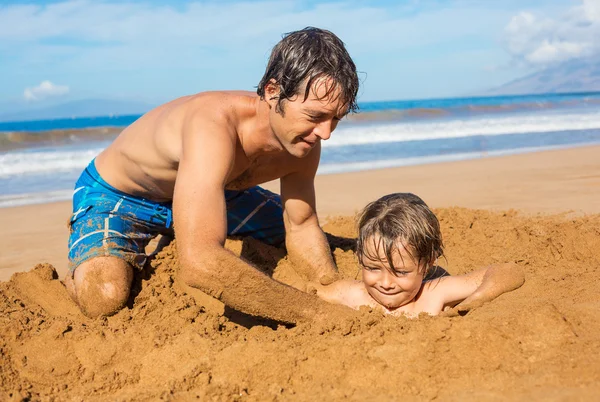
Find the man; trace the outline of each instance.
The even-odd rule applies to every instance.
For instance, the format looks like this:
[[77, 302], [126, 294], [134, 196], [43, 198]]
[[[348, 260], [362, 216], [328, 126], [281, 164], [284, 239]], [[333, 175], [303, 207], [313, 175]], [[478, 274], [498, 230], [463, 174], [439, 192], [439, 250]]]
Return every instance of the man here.
[[[209, 293], [234, 309], [284, 322], [295, 323], [315, 315], [323, 317], [335, 307], [271, 279], [223, 248], [227, 235], [251, 236], [274, 245], [285, 243], [289, 256], [313, 280], [335, 275], [336, 269], [324, 234], [319, 226], [315, 209], [314, 179], [320, 158], [320, 141], [328, 139], [340, 119], [350, 111], [356, 111], [356, 97], [359, 85], [355, 66], [341, 41], [332, 32], [310, 27], [286, 35], [273, 49], [266, 71], [255, 94], [248, 92], [208, 92], [180, 98], [152, 110], [124, 130], [119, 137], [88, 166], [75, 186], [69, 245], [70, 274], [65, 281], [69, 293], [86, 315], [93, 317], [112, 314], [122, 308], [128, 299], [134, 270], [142, 268], [146, 259], [144, 248], [156, 235], [176, 236], [182, 279], [189, 285]], [[281, 183], [281, 198], [256, 185], [279, 178]]]

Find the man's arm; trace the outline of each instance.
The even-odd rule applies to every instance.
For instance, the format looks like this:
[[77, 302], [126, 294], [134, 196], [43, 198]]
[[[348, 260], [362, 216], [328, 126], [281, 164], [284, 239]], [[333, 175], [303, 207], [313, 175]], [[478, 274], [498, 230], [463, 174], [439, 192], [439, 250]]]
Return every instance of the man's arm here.
[[320, 157], [320, 145], [317, 145], [312, 151], [302, 165], [302, 169], [280, 179], [281, 187], [281, 194], [284, 211], [284, 222], [286, 233], [286, 246], [288, 254], [295, 266], [306, 279], [313, 282], [330, 283], [337, 277], [337, 271], [327, 239], [319, 224], [316, 212], [316, 206], [314, 180]]
[[380, 307], [368, 294], [362, 281], [356, 280], [342, 279], [328, 285], [322, 285], [318, 283], [310, 282], [308, 285], [308, 291], [316, 294], [321, 298], [331, 303], [341, 304], [357, 310], [362, 306]]
[[290, 323], [306, 320], [316, 314], [321, 315], [334, 306], [320, 300], [316, 297], [299, 291], [271, 279], [224, 248], [226, 236], [226, 206], [224, 196], [224, 186], [234, 165], [236, 142], [234, 135], [224, 130], [224, 122], [202, 121], [190, 126], [183, 134], [182, 154], [174, 191], [173, 207], [181, 277], [188, 284], [216, 297], [232, 308], [250, 314]]

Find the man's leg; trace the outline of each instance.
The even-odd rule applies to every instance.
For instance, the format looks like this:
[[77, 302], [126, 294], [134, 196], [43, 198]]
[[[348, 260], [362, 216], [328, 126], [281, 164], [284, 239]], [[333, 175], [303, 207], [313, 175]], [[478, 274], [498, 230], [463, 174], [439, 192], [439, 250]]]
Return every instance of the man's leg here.
[[79, 306], [83, 313], [90, 318], [112, 315], [124, 307], [128, 299], [133, 278], [133, 268], [128, 262], [116, 257], [108, 256], [106, 257], [98, 257], [88, 260], [77, 267], [73, 275], [66, 275], [65, 284], [68, 292], [72, 298]]
[[69, 271], [64, 281], [68, 292], [84, 314], [92, 318], [113, 314], [125, 306], [131, 289], [134, 267], [141, 271], [146, 261], [145, 247], [155, 235], [150, 227], [145, 226], [142, 220], [132, 218], [134, 212], [125, 199], [112, 200], [108, 195], [104, 200], [92, 199], [92, 208], [82, 207], [83, 212], [75, 213], [71, 221], [71, 231], [69, 241]]
[[134, 269], [142, 270], [147, 259], [145, 248], [151, 239], [159, 234], [172, 235], [172, 214], [170, 205], [153, 202], [128, 195], [112, 187], [101, 178], [92, 162], [85, 170], [76, 184], [73, 199], [73, 214], [70, 221], [69, 254], [69, 272], [65, 281], [68, 292], [84, 314], [93, 317], [113, 314], [126, 305], [130, 293]]

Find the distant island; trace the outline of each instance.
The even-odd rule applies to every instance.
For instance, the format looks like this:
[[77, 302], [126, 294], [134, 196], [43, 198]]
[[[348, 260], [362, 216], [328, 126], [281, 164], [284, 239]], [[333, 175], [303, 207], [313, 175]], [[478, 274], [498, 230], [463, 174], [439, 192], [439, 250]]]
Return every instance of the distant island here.
[[493, 89], [483, 92], [482, 95], [490, 96], [497, 95], [512, 95], [537, 94], [591, 92], [595, 92], [600, 91], [600, 59], [574, 59], [545, 69], [512, 81]]
[[[600, 92], [600, 59], [579, 59], [571, 60], [555, 66], [547, 68], [509, 82], [501, 86], [480, 92], [476, 96], [518, 95], [537, 94], [571, 93]], [[0, 110], [0, 122], [66, 119], [88, 117], [113, 117], [132, 115], [141, 115], [156, 106], [141, 102], [132, 101], [101, 99], [87, 99], [85, 100], [76, 100], [56, 105], [4, 113]]]

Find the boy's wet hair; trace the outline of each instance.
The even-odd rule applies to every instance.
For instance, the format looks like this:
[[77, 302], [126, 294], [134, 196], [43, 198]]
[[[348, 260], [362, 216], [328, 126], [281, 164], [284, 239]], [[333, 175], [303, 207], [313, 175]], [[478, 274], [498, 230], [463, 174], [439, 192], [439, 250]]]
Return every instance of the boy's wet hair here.
[[280, 92], [278, 98], [277, 111], [283, 114], [282, 102], [299, 94], [306, 79], [306, 85], [304, 89], [304, 101], [308, 98], [310, 90], [317, 79], [324, 77], [331, 79], [325, 81], [326, 93], [321, 99], [329, 98], [339, 87], [341, 99], [348, 112], [356, 112], [358, 108], [356, 99], [359, 86], [359, 81], [355, 65], [341, 40], [334, 34], [327, 30], [312, 27], [308, 27], [301, 30], [285, 34], [283, 38], [272, 50], [265, 73], [257, 88], [257, 93], [263, 100], [265, 96], [265, 88], [272, 79], [279, 85]]
[[[367, 205], [361, 213], [358, 220], [359, 236], [358, 234], [356, 254], [362, 265], [363, 260], [379, 261], [381, 249], [385, 255], [392, 273], [395, 268], [393, 264], [393, 254], [401, 244], [413, 260], [418, 264], [419, 268], [429, 268], [434, 261], [443, 255], [443, 245], [439, 222], [435, 215], [421, 198], [411, 193], [394, 193], [383, 197]], [[373, 254], [367, 251], [366, 243], [376, 241]]]

